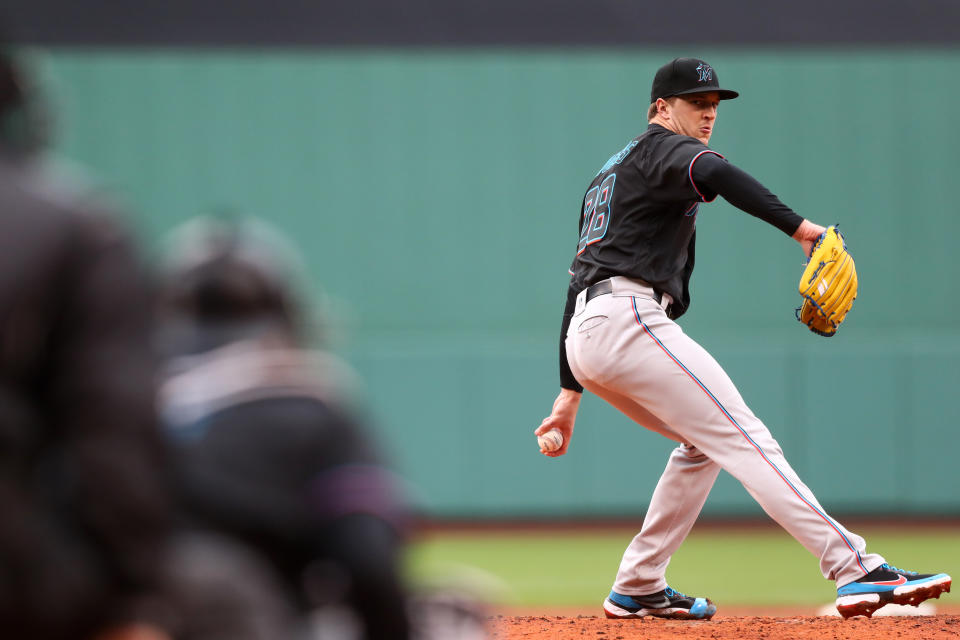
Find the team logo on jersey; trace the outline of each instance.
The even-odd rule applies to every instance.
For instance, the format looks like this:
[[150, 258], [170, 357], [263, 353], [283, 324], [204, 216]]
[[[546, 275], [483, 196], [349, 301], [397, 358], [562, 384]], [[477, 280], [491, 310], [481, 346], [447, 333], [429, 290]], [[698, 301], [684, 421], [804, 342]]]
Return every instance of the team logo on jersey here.
[[598, 176], [607, 171], [614, 166], [620, 164], [630, 152], [638, 145], [638, 141], [634, 140], [625, 146], [622, 150], [615, 154], [610, 158], [608, 160], [597, 173]]
[[705, 63], [701, 62], [696, 69], [698, 73], [698, 82], [707, 82], [713, 80], [713, 71], [711, 67]]

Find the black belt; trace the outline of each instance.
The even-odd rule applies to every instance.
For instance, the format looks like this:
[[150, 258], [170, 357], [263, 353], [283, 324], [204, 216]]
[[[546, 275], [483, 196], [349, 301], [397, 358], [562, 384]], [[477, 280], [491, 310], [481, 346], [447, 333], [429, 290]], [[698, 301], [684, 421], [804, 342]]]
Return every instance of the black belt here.
[[[585, 303], [598, 296], [612, 293], [612, 285], [611, 280], [607, 279], [599, 282], [587, 288], [585, 299]], [[653, 298], [658, 304], [661, 304], [662, 298], [662, 292], [651, 287], [654, 291]]]

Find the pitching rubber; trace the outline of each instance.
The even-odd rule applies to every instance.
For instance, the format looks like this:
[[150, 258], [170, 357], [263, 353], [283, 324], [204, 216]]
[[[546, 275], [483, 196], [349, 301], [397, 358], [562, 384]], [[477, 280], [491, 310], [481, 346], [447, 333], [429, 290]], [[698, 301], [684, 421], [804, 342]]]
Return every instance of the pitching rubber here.
[[839, 613], [845, 618], [861, 615], [869, 617], [878, 609], [890, 603], [917, 606], [922, 602], [931, 598], [939, 598], [942, 593], [950, 592], [952, 581], [948, 575], [942, 578], [918, 585], [906, 585], [888, 592], [859, 594], [838, 597], [836, 601], [836, 607]]

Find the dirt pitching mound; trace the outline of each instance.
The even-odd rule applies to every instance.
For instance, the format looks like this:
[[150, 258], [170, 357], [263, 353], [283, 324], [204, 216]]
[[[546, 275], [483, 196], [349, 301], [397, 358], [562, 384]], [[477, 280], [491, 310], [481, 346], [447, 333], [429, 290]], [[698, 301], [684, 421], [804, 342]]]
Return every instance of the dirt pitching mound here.
[[934, 640], [960, 638], [960, 615], [944, 615], [909, 617], [880, 617], [871, 619], [860, 617], [844, 620], [838, 617], [753, 617], [717, 616], [713, 621], [679, 621], [648, 618], [637, 620], [609, 620], [603, 617], [578, 615], [574, 617], [554, 616], [512, 616], [501, 615], [490, 618], [490, 638], [498, 640], [674, 640], [678, 638], [689, 640], [897, 640], [913, 639]]

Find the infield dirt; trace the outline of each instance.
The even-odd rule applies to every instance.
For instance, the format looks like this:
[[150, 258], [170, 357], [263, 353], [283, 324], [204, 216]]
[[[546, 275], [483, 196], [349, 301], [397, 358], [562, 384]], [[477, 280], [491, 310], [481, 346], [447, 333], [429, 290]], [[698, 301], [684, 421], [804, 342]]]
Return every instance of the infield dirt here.
[[597, 616], [520, 616], [498, 615], [490, 619], [490, 638], [497, 640], [584, 640], [588, 638], [608, 640], [730, 640], [936, 640], [946, 639], [955, 640], [960, 636], [960, 616], [944, 614], [932, 616], [863, 618], [815, 617], [807, 616], [785, 617], [718, 616], [711, 621], [676, 621], [651, 618], [640, 620], [611, 620]]

